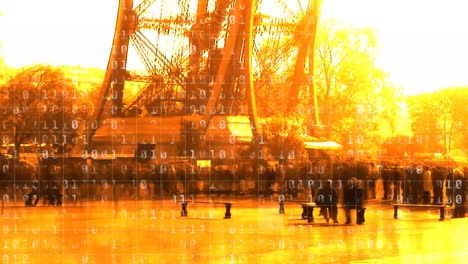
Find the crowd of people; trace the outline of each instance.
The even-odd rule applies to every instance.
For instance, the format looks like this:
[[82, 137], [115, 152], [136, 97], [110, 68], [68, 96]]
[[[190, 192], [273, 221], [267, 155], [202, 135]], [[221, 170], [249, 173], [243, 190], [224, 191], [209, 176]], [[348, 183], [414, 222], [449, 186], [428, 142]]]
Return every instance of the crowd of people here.
[[[349, 209], [357, 209], [357, 222], [363, 222], [359, 218], [360, 211], [363, 206], [364, 201], [374, 199], [391, 201], [392, 203], [409, 204], [419, 204], [450, 205], [454, 207], [453, 218], [465, 217], [465, 205], [468, 188], [468, 179], [464, 176], [468, 171], [467, 167], [461, 168], [451, 165], [445, 166], [423, 162], [403, 163], [392, 161], [350, 161], [337, 162], [325, 169], [303, 170], [312, 172], [298, 175], [308, 175], [305, 179], [284, 180], [283, 190], [298, 197], [302, 195], [310, 195], [314, 198], [317, 205], [321, 206], [321, 213], [328, 223], [330, 217], [335, 222], [337, 218], [337, 205], [342, 204], [345, 210], [347, 221], [349, 223]], [[309, 186], [297, 185], [292, 190], [288, 181], [303, 182], [308, 182]], [[322, 165], [312, 164], [311, 168], [318, 168]], [[310, 186], [311, 182], [315, 186]]]
[[383, 185], [383, 199], [391, 199], [399, 203], [418, 204], [446, 204], [454, 206], [454, 217], [464, 217], [465, 213], [464, 205], [466, 200], [466, 192], [468, 188], [468, 183], [464, 175], [468, 172], [468, 168], [454, 168], [450, 166], [446, 167], [437, 165], [432, 167], [426, 164], [411, 164], [406, 166], [390, 165], [386, 165], [382, 167], [381, 177]]
[[46, 185], [42, 190], [41, 187], [37, 181], [33, 181], [31, 190], [24, 198], [26, 206], [37, 206], [41, 198], [44, 198], [44, 203], [42, 204], [53, 206], [62, 206], [62, 199], [63, 195], [59, 189], [59, 185], [55, 183], [50, 185]]
[[[150, 198], [178, 194], [197, 194], [205, 192], [211, 193], [234, 194], [240, 198], [244, 194], [260, 194], [264, 196], [278, 194], [301, 198], [312, 196], [315, 202], [323, 207], [322, 213], [327, 221], [337, 221], [337, 206], [342, 204], [349, 219], [349, 209], [356, 209], [359, 213], [365, 201], [374, 199], [389, 200], [395, 203], [414, 204], [446, 204], [454, 206], [454, 217], [465, 217], [465, 204], [468, 186], [467, 167], [462, 168], [451, 165], [445, 166], [423, 162], [370, 161], [340, 160], [328, 163], [320, 160], [302, 166], [280, 165], [267, 166], [256, 171], [257, 166], [239, 166], [234, 169], [228, 167], [209, 170], [178, 169], [174, 166], [167, 166], [163, 168], [175, 168], [172, 173], [157, 166], [152, 169], [144, 169], [140, 172], [127, 168], [126, 173], [132, 180], [112, 181], [103, 179], [86, 182], [76, 180], [79, 185], [75, 188], [66, 188], [60, 185], [63, 181], [50, 181], [36, 187], [32, 185], [25, 201], [28, 206], [35, 206], [42, 196], [49, 205], [60, 205], [64, 196], [73, 189], [78, 195], [81, 188], [92, 196], [113, 189], [112, 197], [117, 195], [115, 188], [106, 188], [111, 182], [119, 185], [118, 190], [134, 190], [136, 195], [141, 195], [140, 187], [145, 189]], [[108, 175], [103, 170], [102, 175]], [[100, 175], [99, 171], [95, 175]]]
[[[345, 186], [343, 192], [343, 206], [345, 210], [346, 224], [351, 224], [351, 210], [354, 209], [356, 210], [356, 220], [357, 224], [362, 224], [365, 222], [364, 215], [363, 199], [364, 197], [364, 190], [360, 187], [358, 179], [352, 178], [354, 179], [349, 180]], [[329, 180], [324, 183], [323, 187], [318, 190], [316, 199], [315, 203], [320, 207], [320, 214], [323, 215], [328, 224], [330, 216], [334, 223], [338, 223], [338, 193], [332, 186], [332, 182], [333, 181]]]

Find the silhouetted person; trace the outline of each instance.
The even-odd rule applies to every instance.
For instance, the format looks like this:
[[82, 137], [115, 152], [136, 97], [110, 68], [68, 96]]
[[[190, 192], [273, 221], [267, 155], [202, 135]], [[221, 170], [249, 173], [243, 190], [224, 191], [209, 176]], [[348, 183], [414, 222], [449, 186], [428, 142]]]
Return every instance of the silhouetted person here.
[[323, 188], [319, 189], [317, 195], [316, 203], [321, 209], [321, 213], [324, 217], [327, 223], [329, 222], [329, 216], [331, 217], [334, 223], [338, 223], [337, 216], [338, 212], [337, 210], [337, 206], [338, 196], [336, 190], [331, 187], [331, 181], [329, 180], [324, 183], [324, 184]]
[[345, 213], [346, 217], [346, 224], [351, 224], [351, 215], [350, 213], [351, 209], [356, 209], [356, 223], [361, 224], [365, 221], [364, 216], [364, 209], [362, 208], [364, 195], [364, 190], [360, 187], [357, 179], [353, 178], [348, 181], [347, 185], [344, 190], [343, 196]]
[[411, 165], [405, 168], [404, 173], [403, 194], [403, 198], [405, 203], [415, 203], [415, 183], [416, 179], [415, 174], [414, 167], [415, 166]]
[[273, 193], [273, 187], [275, 180], [275, 174], [273, 169], [269, 167], [267, 167], [265, 174], [267, 182], [267, 186], [268, 186], [267, 190], [269, 195], [272, 195]]
[[434, 197], [433, 200], [433, 204], [442, 204], [443, 200], [443, 191], [444, 173], [443, 169], [441, 166], [437, 166], [433, 169], [432, 174], [432, 184]]
[[26, 206], [36, 206], [40, 198], [40, 195], [38, 191], [33, 189], [32, 189], [30, 193], [27, 194], [27, 197], [25, 203]]
[[427, 172], [425, 176], [423, 176], [424, 170], [425, 169], [421, 166], [423, 165], [417, 165], [415, 171], [416, 171], [415, 178], [415, 195], [416, 203], [418, 203], [425, 202], [424, 193], [424, 177], [429, 178], [427, 174]]
[[432, 185], [432, 174], [430, 169], [426, 166], [424, 166], [422, 174], [422, 178], [423, 182], [422, 181], [423, 193], [423, 203], [425, 204], [429, 204], [431, 199], [431, 194], [433, 186]]
[[387, 200], [392, 198], [391, 189], [393, 178], [393, 174], [394, 174], [393, 170], [387, 167], [385, 167], [382, 172], [383, 189], [384, 193], [383, 199]]
[[25, 203], [26, 206], [36, 206], [38, 203], [41, 197], [39, 188], [39, 184], [36, 180], [32, 183], [32, 187], [30, 193], [27, 194], [27, 197]]
[[393, 201], [398, 201], [396, 200], [400, 199], [400, 194], [401, 180], [402, 176], [398, 166], [395, 166], [393, 170]]
[[359, 181], [361, 186], [360, 187], [364, 189], [363, 198], [364, 199], [368, 199], [367, 195], [368, 193], [367, 191], [369, 187], [368, 188], [369, 178], [369, 164], [364, 162], [357, 162], [356, 167], [356, 176]]
[[56, 206], [61, 206], [62, 204], [62, 197], [63, 195], [61, 194], [59, 189], [57, 185], [55, 184], [54, 183], [53, 187], [49, 188], [46, 189], [46, 194], [48, 202], [49, 205]]
[[376, 181], [378, 178], [378, 168], [374, 162], [371, 162], [369, 165], [369, 174], [367, 182], [367, 187], [368, 199], [376, 199]]
[[454, 210], [453, 217], [456, 218], [461, 218], [465, 217], [465, 206], [464, 206], [466, 198], [465, 193], [465, 185], [464, 176], [463, 172], [459, 169], [455, 169], [453, 172], [453, 177], [454, 181], [453, 186], [453, 197], [452, 197], [454, 205]]

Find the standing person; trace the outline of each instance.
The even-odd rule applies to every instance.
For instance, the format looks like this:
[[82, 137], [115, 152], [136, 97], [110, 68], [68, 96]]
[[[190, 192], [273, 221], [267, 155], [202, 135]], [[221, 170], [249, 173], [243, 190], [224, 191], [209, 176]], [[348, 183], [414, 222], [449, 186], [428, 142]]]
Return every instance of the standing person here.
[[[30, 193], [26, 195], [28, 196], [27, 197], [25, 201], [25, 205], [28, 206], [36, 206], [38, 203], [41, 197], [40, 191], [39, 188], [39, 182], [36, 180], [34, 180], [32, 184]], [[34, 202], [33, 200], [34, 198]]]
[[418, 188], [420, 179], [419, 178], [418, 169], [418, 165], [414, 163], [413, 162], [409, 168], [410, 169], [409, 178], [410, 178], [409, 189], [411, 193], [411, 200], [407, 202], [409, 203], [419, 203], [419, 197]]
[[404, 203], [413, 203], [413, 195], [414, 195], [411, 187], [414, 181], [413, 176], [413, 166], [410, 165], [406, 167], [404, 171], [403, 190], [403, 195]]
[[337, 213], [338, 215], [337, 206], [338, 196], [336, 191], [331, 185], [331, 180], [327, 180], [324, 184], [323, 188], [319, 189], [317, 195], [316, 204], [320, 206], [321, 210], [321, 213], [324, 217], [327, 223], [329, 222], [329, 217], [331, 217], [334, 223], [339, 223], [337, 219]]
[[356, 178], [352, 178], [352, 179], [348, 181], [347, 185], [344, 190], [343, 198], [346, 218], [346, 224], [351, 224], [351, 215], [350, 213], [351, 209], [356, 209], [356, 223], [361, 224], [365, 221], [364, 216], [364, 211], [362, 207], [363, 203], [364, 194], [364, 190], [359, 186], [359, 182]]
[[59, 189], [59, 187], [57, 183], [52, 183], [52, 187], [47, 189], [48, 201], [49, 205], [54, 206], [61, 206], [62, 204], [62, 198], [63, 196]]
[[368, 183], [369, 177], [369, 169], [370, 163], [361, 161], [360, 161], [356, 163], [356, 176], [359, 181], [361, 185], [360, 187], [364, 189], [364, 195], [363, 199], [368, 199], [368, 192], [367, 192], [369, 187], [367, 183]]
[[378, 180], [379, 176], [379, 169], [375, 162], [370, 162], [369, 165], [369, 171], [367, 183], [368, 189], [367, 191], [368, 195], [368, 199], [376, 199], [376, 181]]
[[[424, 168], [421, 164], [417, 164], [419, 165], [416, 165], [415, 184], [414, 188], [415, 198], [416, 203], [420, 203], [423, 202], [424, 204], [424, 177], [423, 179]], [[427, 179], [427, 174], [426, 177]]]
[[382, 200], [391, 200], [392, 196], [391, 191], [392, 184], [393, 178], [392, 180], [393, 173], [392, 169], [387, 166], [389, 165], [385, 165], [383, 168], [382, 173], [383, 188], [384, 194], [382, 198]]
[[359, 224], [363, 224], [365, 221], [364, 214], [365, 210], [363, 207], [363, 203], [365, 195], [365, 190], [362, 188], [361, 183], [362, 182], [358, 181], [356, 183], [356, 223]]
[[430, 203], [432, 188], [433, 188], [432, 183], [432, 174], [430, 169], [428, 166], [424, 166], [423, 169], [422, 175], [423, 199], [423, 204], [428, 204]]
[[400, 191], [402, 174], [400, 170], [402, 170], [398, 164], [394, 166], [393, 171], [393, 201], [403, 202], [400, 200], [402, 200], [400, 196]]
[[273, 168], [272, 168], [268, 166], [266, 169], [265, 173], [265, 177], [267, 182], [267, 189], [268, 195], [273, 195], [274, 191], [275, 174]]
[[433, 197], [433, 204], [442, 204], [443, 198], [443, 191], [444, 173], [443, 168], [440, 166], [436, 166], [432, 171], [432, 177]]
[[454, 182], [453, 191], [453, 197], [454, 209], [453, 218], [461, 218], [465, 217], [465, 202], [466, 198], [465, 193], [465, 184], [463, 171], [459, 169], [455, 169], [453, 172], [453, 178]]

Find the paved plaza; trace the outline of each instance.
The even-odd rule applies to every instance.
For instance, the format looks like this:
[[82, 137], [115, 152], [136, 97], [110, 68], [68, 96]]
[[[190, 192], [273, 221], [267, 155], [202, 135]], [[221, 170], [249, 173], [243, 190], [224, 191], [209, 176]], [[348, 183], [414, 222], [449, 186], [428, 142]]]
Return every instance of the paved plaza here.
[[[344, 211], [339, 211], [339, 224], [326, 223], [318, 210], [314, 211], [314, 223], [301, 219], [302, 208], [297, 203], [285, 203], [285, 214], [279, 214], [278, 202], [274, 200], [234, 199], [230, 219], [224, 219], [225, 209], [223, 205], [188, 202], [187, 217], [181, 217], [181, 206], [179, 201], [148, 201], [90, 202], [59, 207], [43, 207], [5, 206], [1, 220], [1, 236], [0, 241], [1, 263], [463, 263], [468, 257], [467, 218], [453, 219], [448, 215], [444, 222], [439, 221], [439, 210], [400, 209], [398, 220], [393, 219], [393, 208], [389, 202], [372, 201], [367, 204], [366, 221], [364, 225], [344, 224]], [[217, 197], [214, 201], [227, 199]]]

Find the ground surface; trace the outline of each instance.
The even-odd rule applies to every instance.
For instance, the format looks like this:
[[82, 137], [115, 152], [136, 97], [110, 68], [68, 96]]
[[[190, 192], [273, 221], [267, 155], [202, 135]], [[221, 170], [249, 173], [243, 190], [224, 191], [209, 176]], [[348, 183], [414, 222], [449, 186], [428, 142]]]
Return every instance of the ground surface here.
[[[269, 200], [237, 199], [233, 203], [231, 219], [224, 219], [224, 205], [198, 204], [188, 203], [188, 217], [180, 217], [181, 205], [170, 200], [158, 201], [148, 201], [90, 202], [60, 207], [43, 207], [5, 206], [1, 218], [0, 251], [1, 263], [303, 263], [463, 263], [468, 257], [468, 218], [453, 219], [448, 215], [446, 221], [440, 222], [438, 209], [400, 209], [398, 221], [393, 219], [393, 209], [389, 202], [369, 202], [364, 225], [344, 225], [344, 211], [339, 211], [340, 224], [329, 224], [314, 210], [315, 222], [310, 224], [300, 218], [302, 210], [297, 203], [285, 203], [285, 214], [279, 214], [278, 202]], [[221, 197], [213, 200], [226, 200]]]

